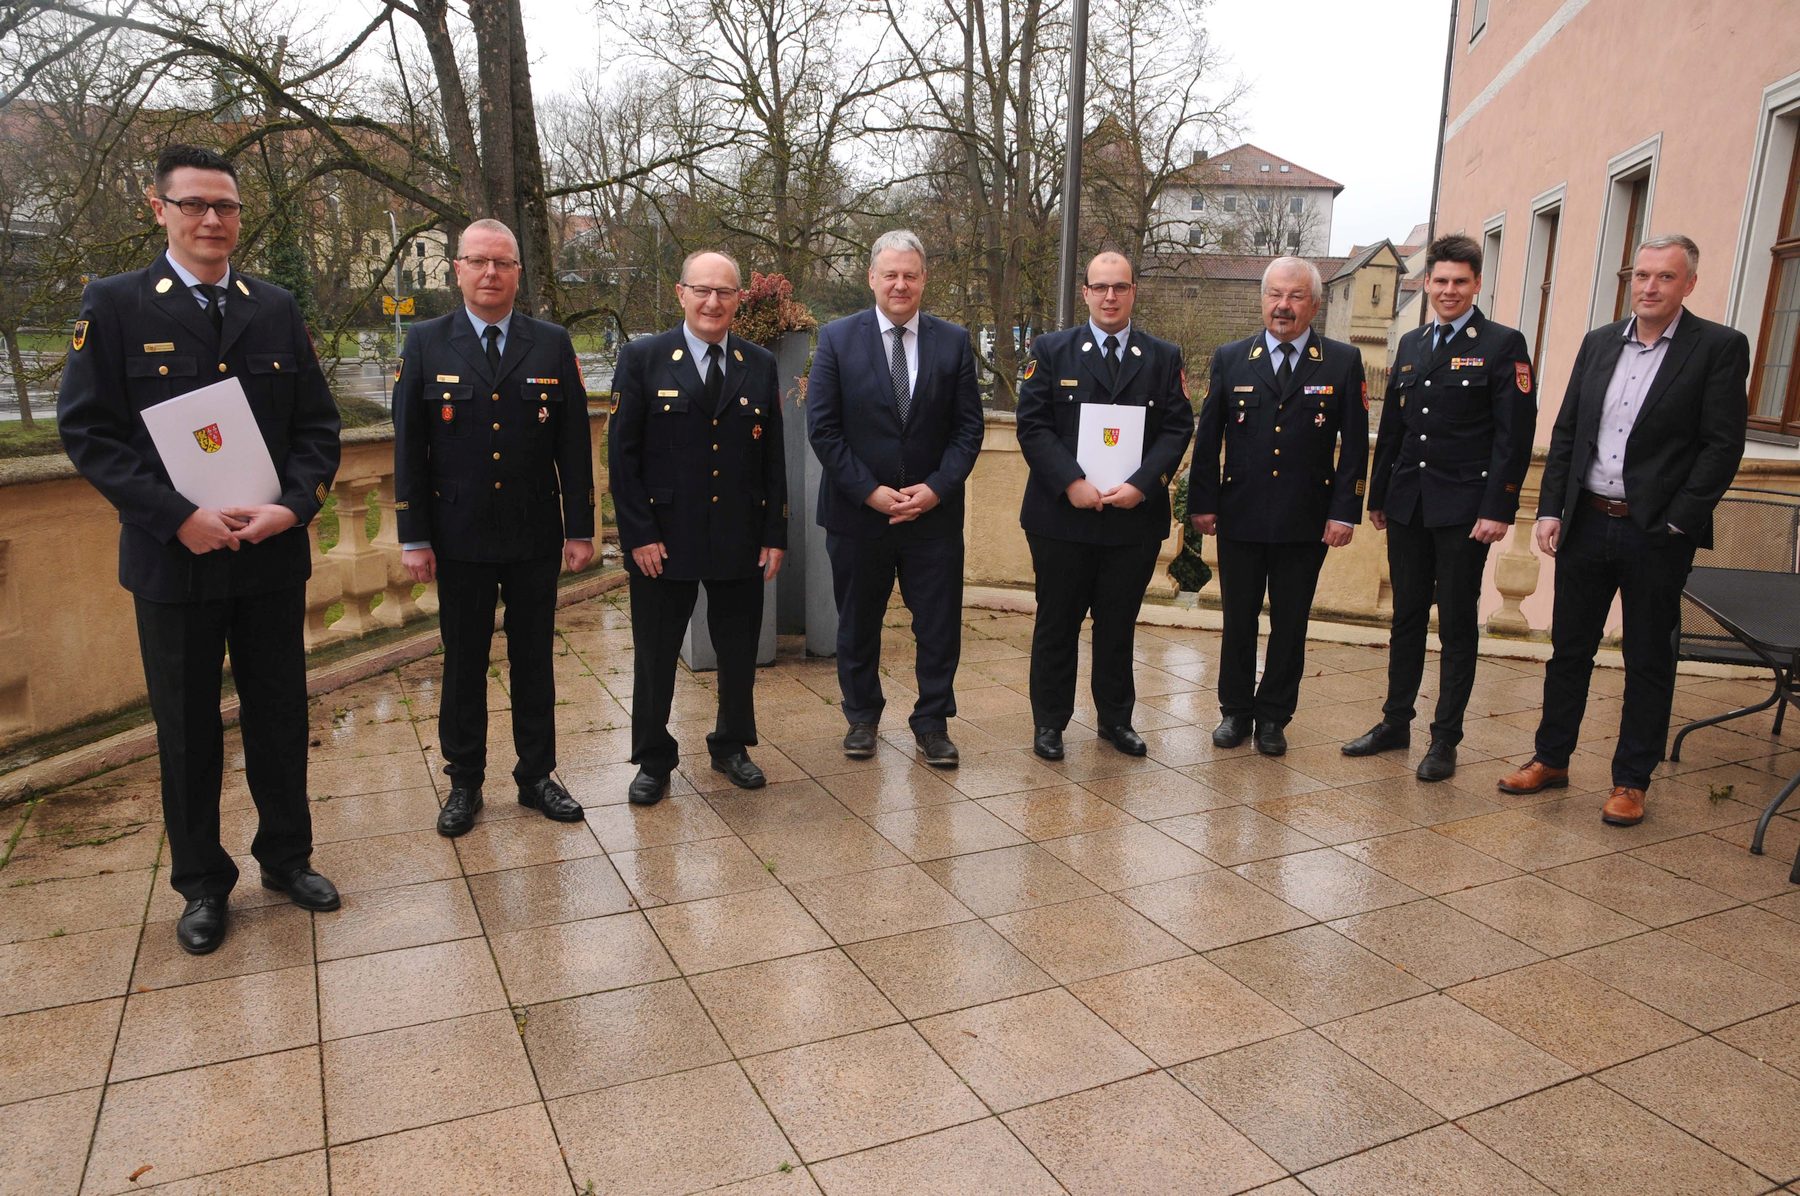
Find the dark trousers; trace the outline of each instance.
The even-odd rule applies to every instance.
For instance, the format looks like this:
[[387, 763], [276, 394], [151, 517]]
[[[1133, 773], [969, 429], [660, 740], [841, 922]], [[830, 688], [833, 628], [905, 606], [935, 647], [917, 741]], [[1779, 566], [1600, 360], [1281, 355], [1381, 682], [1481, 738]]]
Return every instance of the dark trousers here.
[[555, 746], [553, 653], [557, 579], [562, 565], [560, 556], [497, 564], [438, 559], [437, 579], [444, 658], [439, 733], [446, 774], [459, 787], [479, 787], [485, 778], [488, 721], [487, 686], [496, 604], [503, 600], [513, 735], [517, 761], [512, 775], [521, 786], [549, 776], [556, 766]]
[[888, 603], [896, 581], [911, 617], [916, 648], [915, 667], [918, 698], [909, 722], [914, 732], [944, 731], [955, 712], [953, 684], [960, 657], [964, 548], [962, 536], [921, 537], [902, 524], [881, 538], [867, 539], [831, 534], [826, 535], [838, 613], [837, 666], [845, 718], [852, 723], [879, 723], [885, 703], [879, 676], [881, 635]]
[[1035, 725], [1064, 730], [1072, 717], [1077, 677], [1078, 640], [1082, 621], [1092, 612], [1091, 690], [1101, 726], [1130, 725], [1135, 705], [1133, 646], [1136, 618], [1156, 563], [1160, 542], [1154, 541], [1124, 545], [1093, 545], [1027, 534], [1034, 568], [1037, 605], [1030, 661], [1030, 695]]
[[1477, 661], [1479, 593], [1489, 546], [1471, 538], [1473, 522], [1435, 528], [1389, 520], [1387, 532], [1387, 551], [1393, 596], [1393, 610], [1387, 698], [1383, 708], [1384, 721], [1403, 725], [1412, 722], [1423, 672], [1429, 616], [1434, 600], [1437, 606], [1441, 647], [1438, 702], [1430, 731], [1432, 741], [1456, 745], [1462, 740], [1464, 714], [1474, 683]]
[[631, 760], [651, 775], [668, 776], [680, 760], [678, 743], [668, 730], [679, 652], [697, 600], [699, 586], [704, 583], [708, 596], [707, 623], [718, 662], [718, 709], [714, 732], [706, 736], [709, 753], [716, 759], [736, 754], [757, 743], [753, 691], [764, 600], [764, 580], [760, 572], [744, 578], [693, 580], [651, 579], [633, 570], [629, 574], [634, 655]]
[[[1285, 725], [1294, 714], [1304, 663], [1306, 630], [1318, 576], [1328, 550], [1321, 542], [1265, 543], [1237, 540], [1221, 536], [1217, 539], [1223, 620], [1223, 637], [1217, 685], [1221, 711], [1228, 716], [1253, 715], [1257, 724]], [[1257, 684], [1255, 672], [1260, 613], [1266, 593], [1271, 624], [1261, 681]]]
[[1553, 654], [1546, 668], [1543, 711], [1536, 735], [1536, 759], [1552, 767], [1565, 768], [1576, 746], [1594, 660], [1614, 595], [1619, 597], [1623, 614], [1622, 645], [1626, 677], [1618, 739], [1612, 761], [1612, 784], [1647, 790], [1653, 770], [1665, 755], [1675, 681], [1674, 634], [1679, 622], [1681, 595], [1696, 549], [1687, 536], [1646, 532], [1627, 518], [1613, 518], [1578, 504], [1570, 524], [1563, 527], [1556, 560], [1552, 633]]
[[220, 709], [223, 661], [228, 647], [240, 711], [248, 784], [260, 818], [251, 853], [267, 870], [284, 871], [310, 862], [312, 835], [306, 784], [308, 725], [303, 628], [306, 588], [300, 584], [269, 593], [204, 602], [168, 604], [136, 599], [137, 624], [150, 705], [157, 726], [163, 809], [170, 854], [170, 883], [186, 899], [230, 893], [240, 873], [220, 842], [220, 798], [223, 764], [223, 731]]

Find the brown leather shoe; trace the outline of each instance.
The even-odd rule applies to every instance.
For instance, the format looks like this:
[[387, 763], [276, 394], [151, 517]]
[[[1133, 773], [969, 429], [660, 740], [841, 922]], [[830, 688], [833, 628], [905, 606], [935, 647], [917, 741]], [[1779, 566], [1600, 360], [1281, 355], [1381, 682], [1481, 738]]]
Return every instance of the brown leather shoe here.
[[1565, 768], [1552, 768], [1534, 759], [1521, 768], [1510, 773], [1498, 780], [1498, 788], [1500, 792], [1519, 795], [1536, 793], [1546, 789], [1567, 787], [1569, 771]]
[[1615, 785], [1603, 806], [1602, 818], [1605, 823], [1618, 826], [1630, 826], [1641, 822], [1645, 814], [1645, 790]]

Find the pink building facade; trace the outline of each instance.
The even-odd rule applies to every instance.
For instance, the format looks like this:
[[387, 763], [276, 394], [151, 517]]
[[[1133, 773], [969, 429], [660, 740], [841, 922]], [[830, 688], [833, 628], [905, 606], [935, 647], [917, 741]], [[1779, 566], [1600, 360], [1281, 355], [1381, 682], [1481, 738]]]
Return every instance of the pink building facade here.
[[[1690, 310], [1743, 330], [1753, 345], [1748, 457], [1800, 461], [1800, 168], [1800, 2], [1775, 0], [1455, 0], [1455, 20], [1435, 230], [1466, 232], [1484, 245], [1486, 260], [1480, 304], [1494, 318], [1521, 328], [1532, 347], [1540, 384], [1538, 442], [1547, 443], [1580, 341], [1589, 329], [1629, 313], [1623, 276], [1639, 240], [1678, 231], [1696, 239], [1703, 255]], [[1535, 627], [1548, 624], [1548, 570], [1525, 609]]]

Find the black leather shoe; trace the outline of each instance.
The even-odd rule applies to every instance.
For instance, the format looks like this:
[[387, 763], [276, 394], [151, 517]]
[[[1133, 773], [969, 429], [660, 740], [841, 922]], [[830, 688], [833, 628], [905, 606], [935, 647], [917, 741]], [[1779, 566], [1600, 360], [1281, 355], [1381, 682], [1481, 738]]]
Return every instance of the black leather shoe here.
[[873, 723], [852, 723], [843, 740], [843, 750], [846, 757], [854, 759], [864, 759], [872, 757], [876, 750], [877, 725]]
[[216, 950], [226, 937], [228, 896], [218, 895], [203, 897], [188, 901], [176, 927], [176, 938], [181, 949], [190, 955], [204, 955]]
[[464, 834], [473, 827], [476, 816], [483, 807], [484, 803], [479, 786], [473, 787], [453, 787], [446, 799], [437, 821], [438, 834], [448, 837], [456, 837]]
[[286, 893], [294, 904], [308, 910], [325, 911], [338, 909], [341, 903], [339, 892], [330, 881], [307, 866], [282, 873], [275, 873], [265, 869], [261, 873], [261, 884], [266, 889]]
[[1410, 726], [1392, 723], [1384, 720], [1362, 735], [1341, 746], [1342, 754], [1352, 757], [1362, 757], [1397, 749], [1410, 747]]
[[1456, 770], [1456, 749], [1454, 745], [1442, 741], [1434, 740], [1416, 770], [1416, 776], [1420, 781], [1429, 782], [1443, 781], [1453, 776]]
[[757, 789], [766, 785], [766, 777], [762, 770], [742, 751], [729, 756], [712, 759], [711, 766], [714, 771], [724, 774], [736, 787], [746, 789]]
[[521, 785], [518, 794], [519, 803], [528, 808], [539, 810], [549, 819], [561, 822], [580, 822], [584, 816], [583, 808], [554, 777], [546, 777]]
[[1269, 723], [1257, 725], [1255, 732], [1255, 748], [1261, 754], [1274, 757], [1284, 755], [1287, 749], [1287, 743], [1283, 729], [1280, 725]]
[[1212, 742], [1218, 748], [1234, 748], [1240, 745], [1253, 733], [1253, 718], [1248, 715], [1225, 715], [1212, 733]]
[[1063, 738], [1061, 730], [1052, 727], [1038, 726], [1035, 730], [1032, 748], [1035, 755], [1045, 760], [1061, 760], [1064, 756]]
[[654, 775], [641, 768], [628, 787], [628, 799], [631, 804], [641, 806], [651, 806], [663, 799], [667, 792], [668, 777]]
[[1140, 757], [1147, 755], [1147, 745], [1138, 733], [1126, 723], [1116, 726], [1101, 726], [1096, 729], [1100, 739], [1110, 742], [1118, 751], [1129, 756]]
[[936, 767], [947, 768], [956, 767], [959, 763], [959, 752], [944, 731], [915, 732], [915, 741], [927, 764]]

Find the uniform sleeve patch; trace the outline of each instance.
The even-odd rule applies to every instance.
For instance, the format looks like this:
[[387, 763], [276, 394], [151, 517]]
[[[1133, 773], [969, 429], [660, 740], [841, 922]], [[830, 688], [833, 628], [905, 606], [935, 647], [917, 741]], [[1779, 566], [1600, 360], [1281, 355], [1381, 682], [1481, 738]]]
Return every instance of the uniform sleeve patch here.
[[1034, 376], [1037, 366], [1036, 358], [1027, 361], [1023, 372], [1022, 379], [1028, 381]]
[[319, 483], [315, 490], [315, 496], [317, 500], [322, 506], [325, 501], [327, 494], [327, 488], [323, 483]]
[[1355, 482], [1354, 489], [1354, 495], [1361, 498], [1365, 493], [1366, 483], [1364, 479], [1359, 479]]
[[86, 320], [80, 320], [75, 323], [71, 341], [72, 350], [78, 352], [84, 348], [87, 338], [90, 322]]
[[1521, 393], [1529, 395], [1532, 391], [1532, 380], [1530, 364], [1526, 362], [1517, 362], [1515, 366], [1515, 374], [1517, 386]]
[[1517, 493], [1519, 490], [1519, 485], [1512, 483], [1506, 483], [1503, 487], [1504, 493]]

